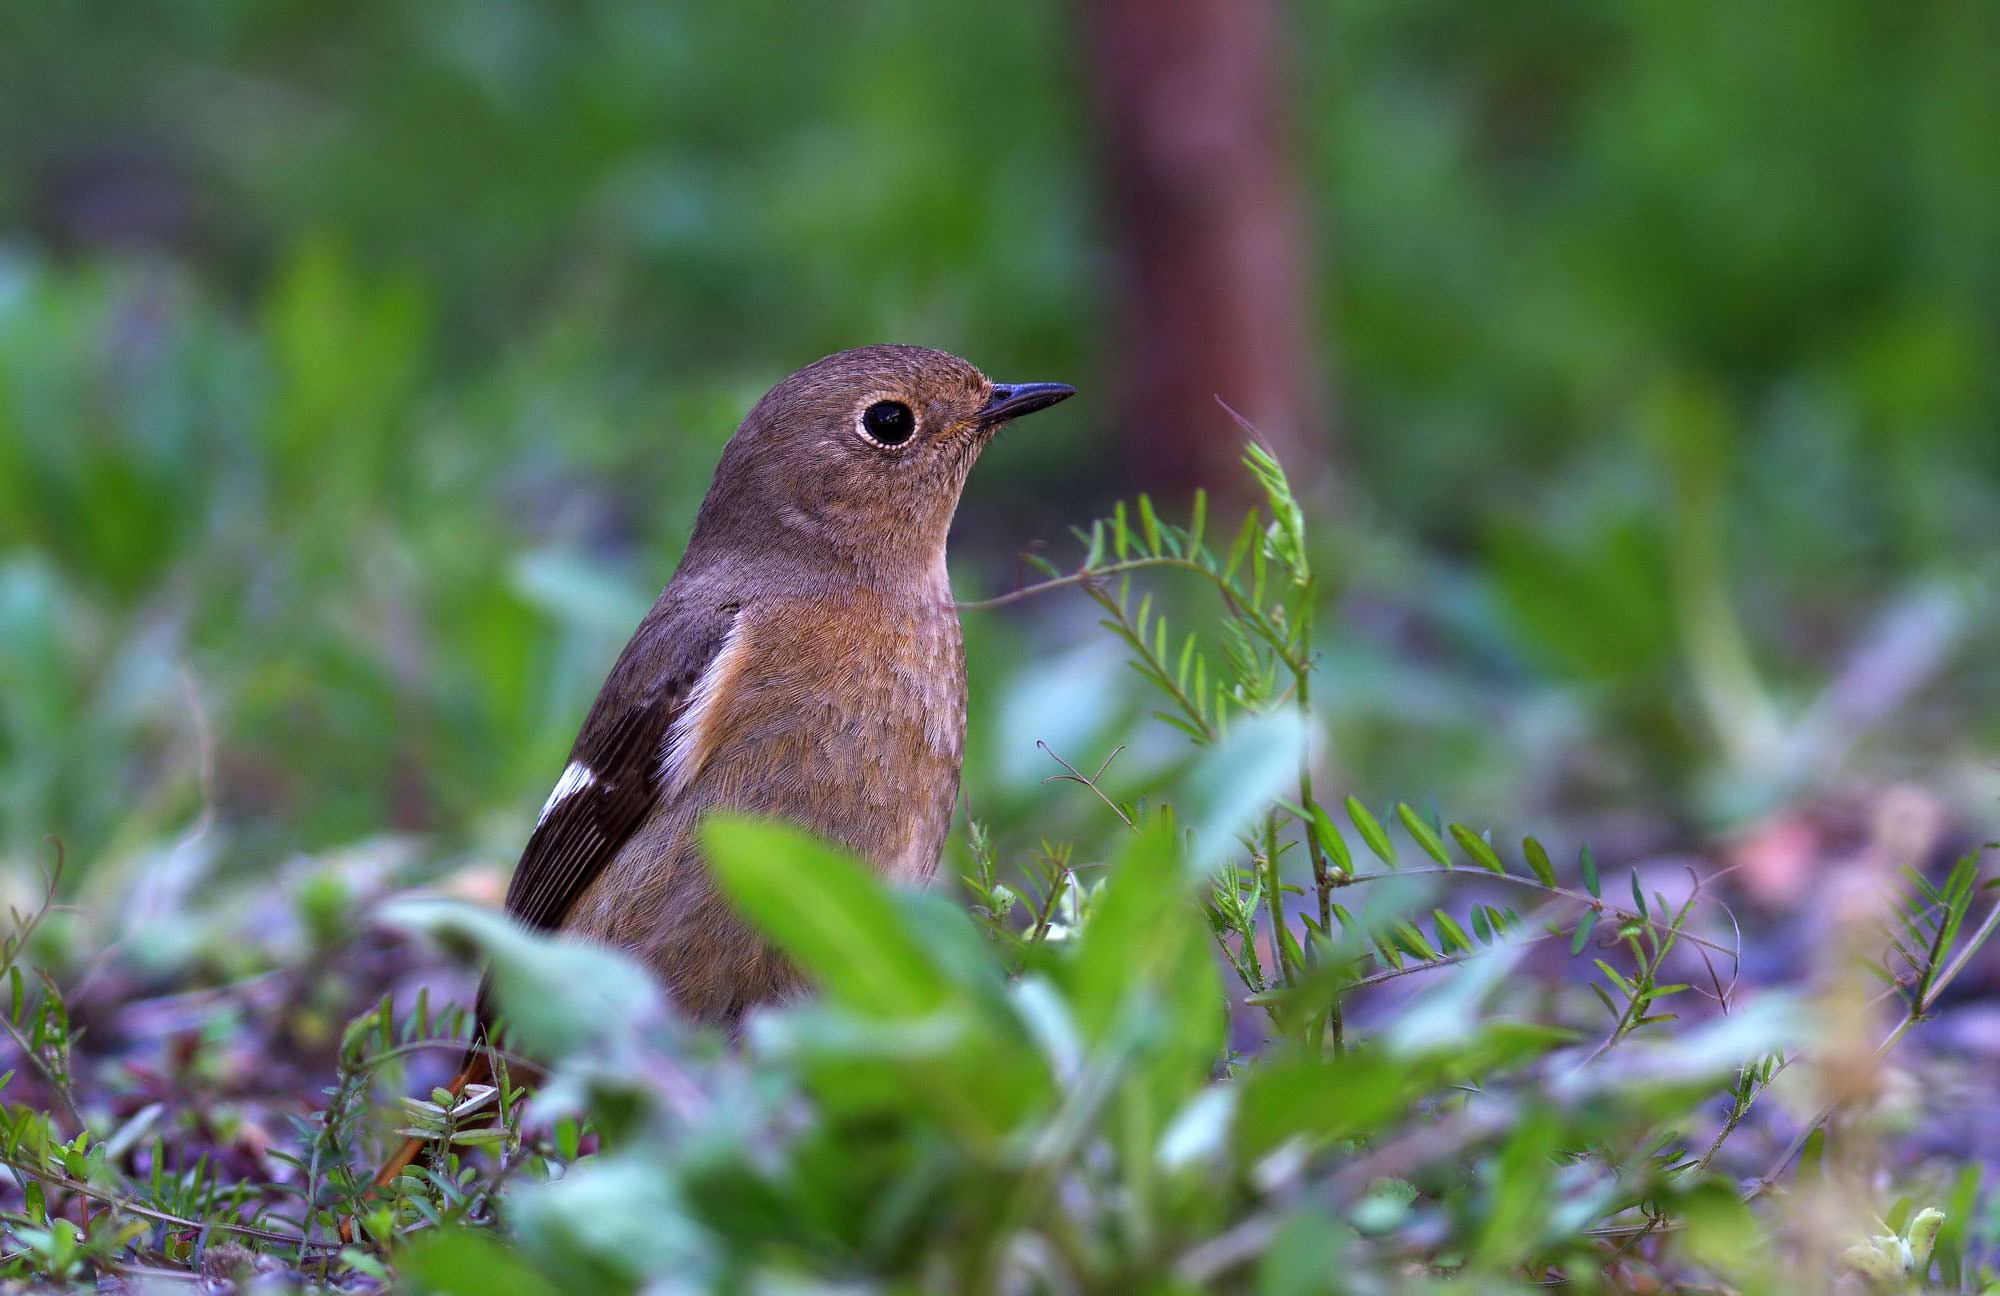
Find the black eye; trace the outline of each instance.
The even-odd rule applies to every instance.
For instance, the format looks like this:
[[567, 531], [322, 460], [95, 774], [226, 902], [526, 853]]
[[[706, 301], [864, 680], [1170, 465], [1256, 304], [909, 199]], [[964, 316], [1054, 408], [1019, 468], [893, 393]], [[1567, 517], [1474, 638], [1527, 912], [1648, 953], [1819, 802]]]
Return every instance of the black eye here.
[[862, 415], [862, 426], [867, 435], [881, 444], [895, 446], [907, 442], [914, 433], [916, 420], [908, 405], [894, 401], [882, 401], [870, 405]]

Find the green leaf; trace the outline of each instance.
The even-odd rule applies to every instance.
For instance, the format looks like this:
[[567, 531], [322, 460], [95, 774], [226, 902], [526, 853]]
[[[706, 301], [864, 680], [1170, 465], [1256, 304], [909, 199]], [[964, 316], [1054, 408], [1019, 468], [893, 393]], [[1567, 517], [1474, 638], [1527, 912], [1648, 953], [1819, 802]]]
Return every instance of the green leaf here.
[[1600, 916], [1599, 911], [1591, 910], [1584, 917], [1577, 927], [1572, 937], [1570, 951], [1572, 956], [1579, 956], [1589, 941]]
[[1118, 1113], [1111, 1120], [1135, 1157], [1152, 1158], [1168, 1119], [1209, 1082], [1226, 1043], [1226, 1005], [1200, 894], [1212, 883], [1188, 870], [1178, 851], [1179, 835], [1173, 823], [1160, 816], [1130, 837], [1094, 902], [1070, 964], [1071, 1007], [1077, 1032], [1089, 1044], [1094, 1064], [1116, 1069]]
[[[544, 1259], [561, 1277], [560, 1290], [567, 1292], [610, 1293], [634, 1291], [641, 1276], [671, 1277], [691, 1291], [721, 1290], [710, 1235], [682, 1196], [682, 1187], [653, 1154], [636, 1147], [601, 1153], [569, 1168], [561, 1179], [515, 1185], [509, 1196], [509, 1220], [527, 1252]], [[706, 1210], [725, 1210], [742, 1205], [740, 1190], [735, 1200], [713, 1198], [703, 1203]], [[477, 1292], [511, 1292], [504, 1270], [499, 1281]]]
[[1962, 1168], [1956, 1178], [1945, 1205], [1945, 1219], [1939, 1231], [1933, 1250], [1946, 1290], [1958, 1288], [1969, 1269], [1965, 1255], [1983, 1176], [1980, 1165], [1972, 1164]]
[[1505, 868], [1491, 844], [1462, 824], [1455, 823], [1449, 826], [1451, 834], [1459, 846], [1476, 863], [1490, 872], [1505, 876]]
[[1532, 1255], [1547, 1225], [1558, 1138], [1558, 1122], [1546, 1111], [1535, 1111], [1519, 1122], [1495, 1162], [1484, 1225], [1474, 1251], [1473, 1264], [1493, 1272], [1506, 1271]]
[[1338, 827], [1324, 806], [1315, 801], [1312, 807], [1311, 826], [1317, 840], [1341, 875], [1351, 875], [1353, 870], [1352, 852]]
[[1413, 1095], [1414, 1068], [1372, 1049], [1335, 1058], [1283, 1058], [1260, 1063], [1243, 1078], [1236, 1116], [1236, 1135], [1246, 1158], [1256, 1159], [1297, 1137], [1320, 1141], [1355, 1137], [1376, 1130], [1403, 1110]]
[[1087, 1035], [1099, 1035], [1108, 1030], [1121, 1003], [1134, 992], [1144, 992], [1152, 978], [1179, 976], [1190, 948], [1200, 951], [1206, 965], [1208, 935], [1192, 881], [1180, 873], [1173, 826], [1155, 819], [1127, 843], [1095, 901], [1075, 954], [1073, 1006], [1077, 1022]]
[[1391, 923], [1386, 934], [1400, 948], [1414, 957], [1424, 961], [1435, 961], [1438, 956], [1421, 931], [1412, 923], [1400, 919]]
[[1448, 951], [1470, 951], [1473, 947], [1472, 942], [1461, 927], [1443, 909], [1433, 909], [1433, 916], [1440, 944]]
[[1415, 809], [1405, 802], [1396, 806], [1397, 815], [1410, 835], [1427, 854], [1443, 868], [1453, 868], [1451, 858], [1442, 840], [1431, 826]]
[[1143, 493], [1138, 496], [1137, 502], [1143, 533], [1146, 543], [1148, 553], [1156, 555], [1162, 552], [1161, 526], [1150, 497]]
[[1722, 1182], [1711, 1181], [1696, 1186], [1663, 1204], [1684, 1225], [1683, 1243], [1696, 1263], [1724, 1272], [1759, 1272], [1769, 1249], [1770, 1232], [1734, 1189]]
[[1280, 1221], [1269, 1246], [1257, 1260], [1256, 1296], [1319, 1296], [1336, 1289], [1329, 1284], [1328, 1276], [1340, 1271], [1352, 1234], [1330, 1217], [1322, 1204], [1308, 1202], [1293, 1209]]
[[[425, 933], [467, 956], [484, 955], [495, 995], [513, 1038], [537, 1055], [555, 1057], [580, 1052], [662, 1016], [661, 995], [655, 979], [628, 956], [606, 947], [570, 941], [524, 930], [507, 917], [484, 908], [454, 901], [415, 898], [389, 903], [382, 912], [386, 922]], [[385, 1010], [380, 1019], [384, 1050], [393, 1047], [393, 1014]]]
[[1290, 708], [1269, 714], [1249, 717], [1233, 727], [1223, 740], [1203, 754], [1190, 779], [1193, 794], [1185, 816], [1195, 827], [1195, 847], [1189, 862], [1200, 877], [1210, 878], [1233, 857], [1238, 835], [1260, 820], [1266, 808], [1296, 776], [1308, 739], [1307, 722]]
[[1552, 862], [1545, 848], [1536, 838], [1531, 836], [1523, 839], [1524, 853], [1531, 870], [1539, 881], [1546, 887], [1555, 888], [1557, 884]]
[[1156, 1157], [1163, 1169], [1174, 1172], [1204, 1165], [1222, 1165], [1232, 1136], [1236, 1106], [1241, 1092], [1239, 1085], [1219, 1083], [1200, 1090], [1168, 1122], [1160, 1139]]
[[[1303, 584], [1310, 579], [1305, 547], [1305, 528], [1302, 510], [1297, 503], [1281, 464], [1254, 439], [1246, 444], [1243, 461], [1264, 490], [1273, 519], [1267, 542], [1276, 557], [1290, 569], [1296, 583]], [[1238, 419], [1246, 431], [1255, 431]]]
[[511, 1136], [508, 1130], [496, 1128], [479, 1129], [458, 1131], [453, 1134], [450, 1141], [455, 1145], [465, 1146], [498, 1145]]
[[1244, 560], [1250, 553], [1260, 532], [1258, 511], [1253, 508], [1247, 511], [1232, 543], [1224, 568], [1225, 581], [1234, 582]]
[[1394, 867], [1396, 860], [1396, 852], [1387, 834], [1379, 822], [1358, 799], [1350, 795], [1345, 802], [1345, 808], [1350, 819], [1372, 852], [1386, 865]]
[[1822, 1125], [1812, 1130], [1806, 1139], [1799, 1155], [1796, 1173], [1797, 1180], [1802, 1183], [1816, 1181], [1822, 1178], [1826, 1139], [1826, 1128]]
[[703, 823], [701, 836], [711, 872], [733, 905], [818, 982], [831, 999], [867, 1016], [919, 1016], [937, 1009], [947, 997], [937, 971], [883, 883], [849, 855], [790, 825], [716, 813]]
[[1594, 855], [1589, 846], [1581, 847], [1579, 858], [1579, 866], [1586, 889], [1592, 897], [1602, 898], [1597, 867]]

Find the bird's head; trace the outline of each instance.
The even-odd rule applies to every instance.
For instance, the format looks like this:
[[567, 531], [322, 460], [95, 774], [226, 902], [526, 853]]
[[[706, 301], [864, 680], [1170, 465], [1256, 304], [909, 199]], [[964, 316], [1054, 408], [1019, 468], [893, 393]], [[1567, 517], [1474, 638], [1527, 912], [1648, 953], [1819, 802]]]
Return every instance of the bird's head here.
[[778, 384], [754, 406], [725, 450], [690, 546], [690, 555], [730, 552], [735, 560], [764, 553], [786, 565], [856, 571], [867, 579], [940, 572], [946, 536], [970, 467], [1002, 424], [1073, 396], [1074, 388], [1054, 383], [995, 383], [963, 359], [941, 351], [913, 346], [879, 345], [841, 352], [809, 365]]

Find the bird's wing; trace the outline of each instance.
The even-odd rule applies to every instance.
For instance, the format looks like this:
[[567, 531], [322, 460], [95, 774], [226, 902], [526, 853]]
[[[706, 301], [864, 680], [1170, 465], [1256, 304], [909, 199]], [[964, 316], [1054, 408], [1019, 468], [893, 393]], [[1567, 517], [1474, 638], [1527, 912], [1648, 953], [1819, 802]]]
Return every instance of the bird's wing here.
[[621, 656], [581, 729], [568, 763], [521, 857], [506, 896], [506, 910], [531, 928], [552, 929], [658, 803], [664, 793], [664, 749], [673, 724], [684, 711], [726, 643], [736, 612], [734, 605], [691, 608], [673, 605], [671, 593], [650, 613]]

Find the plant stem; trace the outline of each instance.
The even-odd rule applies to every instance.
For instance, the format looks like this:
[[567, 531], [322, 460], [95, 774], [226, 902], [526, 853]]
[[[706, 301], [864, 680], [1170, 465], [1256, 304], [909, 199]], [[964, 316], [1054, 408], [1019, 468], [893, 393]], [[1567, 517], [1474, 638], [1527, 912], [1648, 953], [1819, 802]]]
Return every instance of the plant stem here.
[[1274, 957], [1284, 982], [1288, 986], [1295, 984], [1294, 969], [1286, 951], [1286, 934], [1281, 881], [1276, 852], [1277, 829], [1274, 815], [1267, 815], [1265, 820], [1262, 859], [1266, 897], [1272, 930]]
[[[1318, 905], [1318, 928], [1321, 942], [1332, 941], [1334, 872], [1325, 845], [1319, 836], [1311, 765], [1312, 745], [1310, 738], [1314, 717], [1311, 705], [1310, 680], [1313, 656], [1313, 586], [1308, 580], [1301, 595], [1298, 612], [1300, 652], [1286, 657], [1293, 679], [1294, 704], [1308, 732], [1308, 740], [1301, 748], [1298, 771], [1299, 802], [1304, 814], [1302, 829], [1309, 851]], [[1344, 1014], [1341, 996], [1335, 996], [1327, 1011], [1335, 1055], [1344, 1055]]]

